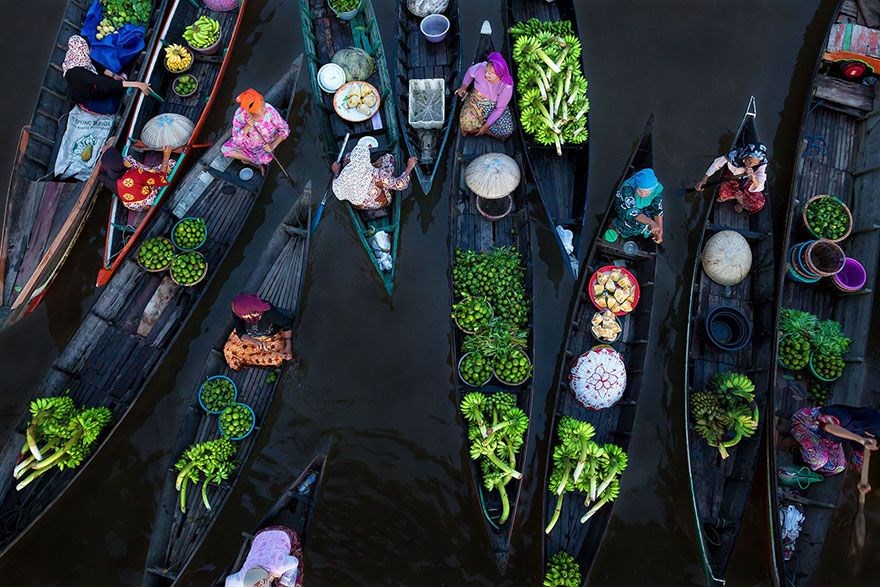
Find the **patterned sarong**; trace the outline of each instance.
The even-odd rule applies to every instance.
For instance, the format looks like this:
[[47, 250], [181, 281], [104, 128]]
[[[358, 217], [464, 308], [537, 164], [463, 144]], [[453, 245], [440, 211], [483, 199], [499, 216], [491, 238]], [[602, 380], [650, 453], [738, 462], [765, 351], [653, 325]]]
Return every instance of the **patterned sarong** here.
[[[820, 424], [832, 424], [839, 425], [839, 421], [832, 416], [822, 415], [818, 407], [800, 409], [792, 417], [791, 433], [801, 447], [801, 455], [806, 464], [813, 470], [826, 475], [835, 475], [841, 473], [846, 467], [847, 461], [842, 442], [829, 439], [820, 433]], [[851, 458], [851, 467], [857, 471], [861, 469], [862, 454], [854, 451]]]
[[259, 367], [280, 367], [284, 361], [283, 354], [285, 346], [285, 341], [282, 331], [267, 337], [260, 337], [261, 342], [269, 344], [269, 350], [261, 350], [257, 346], [243, 341], [233, 329], [224, 347], [224, 356], [228, 365], [232, 370], [237, 371], [246, 366]]
[[[469, 134], [476, 133], [483, 125], [496, 106], [496, 102], [486, 96], [479, 91], [473, 90], [466, 99], [460, 115], [460, 124], [462, 133]], [[503, 113], [489, 128], [488, 135], [503, 140], [509, 137], [514, 129], [513, 119], [509, 106]]]

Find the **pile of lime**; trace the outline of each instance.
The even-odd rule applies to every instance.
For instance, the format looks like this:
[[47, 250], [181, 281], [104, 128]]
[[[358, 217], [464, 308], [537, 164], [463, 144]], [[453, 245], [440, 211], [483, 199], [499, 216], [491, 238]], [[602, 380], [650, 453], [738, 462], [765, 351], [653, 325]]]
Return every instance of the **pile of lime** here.
[[168, 267], [174, 254], [174, 248], [170, 240], [162, 236], [158, 236], [146, 240], [140, 247], [137, 258], [140, 265], [149, 271], [161, 271]]
[[236, 394], [234, 384], [228, 379], [224, 377], [217, 377], [206, 381], [202, 386], [200, 393], [200, 399], [205, 409], [210, 412], [220, 412], [231, 404], [235, 399]]
[[492, 375], [491, 366], [481, 353], [472, 352], [465, 355], [462, 359], [459, 366], [459, 373], [463, 380], [469, 385], [476, 387], [482, 386], [488, 382]]
[[816, 375], [826, 380], [836, 380], [842, 375], [845, 364], [843, 358], [837, 355], [830, 355], [815, 353], [811, 359], [812, 367]]
[[185, 74], [177, 78], [174, 85], [174, 91], [181, 96], [187, 96], [193, 93], [197, 86], [197, 81], [195, 77], [189, 74]]
[[223, 410], [219, 417], [219, 424], [221, 433], [224, 437], [236, 439], [246, 436], [252, 429], [254, 422], [254, 416], [250, 409], [244, 404], [238, 403], [234, 403]]
[[510, 384], [517, 384], [528, 378], [531, 373], [531, 365], [526, 355], [521, 351], [517, 350], [506, 354], [500, 354], [495, 358], [494, 369], [494, 373], [496, 378], [503, 383]]
[[492, 310], [488, 303], [483, 298], [466, 296], [464, 300], [458, 303], [453, 305], [452, 315], [457, 325], [464, 331], [470, 333], [474, 333], [487, 326], [492, 316]]
[[200, 281], [207, 271], [207, 264], [203, 256], [197, 252], [189, 252], [174, 256], [171, 262], [170, 270], [172, 278], [175, 282], [181, 285], [186, 286], [192, 285]]
[[842, 238], [850, 228], [849, 217], [842, 203], [835, 198], [829, 197], [824, 197], [812, 201], [805, 210], [805, 214], [808, 225], [812, 232], [821, 238], [836, 240]]
[[173, 230], [173, 241], [181, 250], [190, 250], [198, 248], [205, 240], [207, 236], [206, 224], [204, 218], [185, 218], [176, 224]]

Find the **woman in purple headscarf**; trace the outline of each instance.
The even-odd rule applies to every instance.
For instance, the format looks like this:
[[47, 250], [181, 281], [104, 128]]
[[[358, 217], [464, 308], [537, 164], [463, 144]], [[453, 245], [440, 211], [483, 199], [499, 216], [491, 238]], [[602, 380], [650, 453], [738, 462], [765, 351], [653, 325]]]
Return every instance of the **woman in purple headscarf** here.
[[291, 341], [293, 321], [291, 316], [255, 294], [249, 293], [241, 293], [232, 301], [232, 310], [235, 317], [235, 326], [224, 346], [224, 356], [230, 368], [237, 371], [244, 367], [280, 367], [284, 361], [292, 359]]
[[[465, 73], [461, 87], [455, 93], [465, 101], [460, 117], [461, 135], [488, 135], [503, 140], [512, 134], [514, 127], [513, 117], [508, 106], [513, 94], [513, 80], [506, 62], [500, 53], [494, 52], [488, 54], [487, 61], [472, 65]], [[473, 89], [468, 95], [468, 88], [473, 83]]]

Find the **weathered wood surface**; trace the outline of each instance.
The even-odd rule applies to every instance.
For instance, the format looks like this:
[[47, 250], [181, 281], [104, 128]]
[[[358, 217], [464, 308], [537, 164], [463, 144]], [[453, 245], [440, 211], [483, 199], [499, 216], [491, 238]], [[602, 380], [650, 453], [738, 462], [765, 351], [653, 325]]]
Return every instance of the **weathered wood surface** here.
[[[532, 278], [530, 237], [531, 229], [527, 205], [525, 176], [513, 195], [513, 210], [507, 217], [494, 222], [487, 221], [476, 208], [476, 196], [465, 184], [464, 173], [468, 164], [481, 155], [493, 152], [503, 153], [513, 158], [523, 170], [520, 143], [514, 135], [503, 142], [487, 136], [462, 136], [456, 131], [455, 147], [449, 198], [450, 214], [450, 259], [453, 264], [456, 249], [484, 252], [499, 247], [513, 247], [520, 253], [525, 269], [524, 284], [527, 301], [532, 299]], [[506, 488], [510, 504], [510, 515], [505, 525], [499, 527], [496, 523], [501, 513], [501, 502], [497, 492], [487, 492], [484, 488], [481, 471], [471, 459], [469, 466], [471, 473], [471, 488], [475, 500], [483, 509], [483, 519], [497, 564], [502, 574], [506, 569], [510, 547], [510, 541], [516, 524], [522, 481], [512, 480]], [[479, 389], [462, 383], [456, 372], [456, 412], [464, 395], [474, 391], [487, 392], [501, 390], [516, 394], [518, 406], [531, 418], [533, 378], [517, 386], [504, 385], [495, 380]], [[493, 50], [490, 27], [485, 21], [473, 62], [485, 60], [487, 53]], [[455, 370], [461, 356], [460, 350], [464, 335], [455, 325], [452, 357]], [[517, 459], [516, 469], [527, 474], [522, 468], [528, 454], [528, 435]], [[530, 332], [526, 354], [534, 363], [533, 337]], [[466, 423], [462, 419], [462, 440], [467, 444]], [[449, 273], [450, 295], [454, 297], [451, 267]], [[527, 327], [532, 328], [531, 311]]]
[[826, 100], [835, 103], [864, 112], [870, 111], [873, 105], [875, 92], [871, 87], [823, 75], [817, 78], [813, 94], [816, 99]]
[[[175, 222], [186, 216], [203, 217], [207, 223], [208, 239], [199, 250], [205, 257], [208, 265], [207, 276], [197, 286], [181, 288], [161, 310], [152, 328], [138, 333], [146, 306], [163, 282], [163, 274], [147, 273], [140, 269], [133, 258], [120, 265], [119, 274], [101, 294], [35, 391], [34, 397], [57, 395], [68, 391], [77, 404], [110, 407], [114, 417], [113, 424], [98, 442], [92, 456], [104, 446], [146, 385], [183, 328], [217, 272], [231, 246], [239, 234], [265, 180], [259, 173], [247, 184], [215, 179], [187, 206], [176, 206], [180, 195], [191, 193], [189, 185], [198, 181], [199, 167], [182, 180], [180, 190], [172, 194], [170, 206], [162, 209], [145, 237], [167, 235]], [[18, 493], [10, 483], [28, 419], [27, 413], [10, 434], [0, 460], [0, 547], [5, 551], [42, 515], [92, 461], [90, 456], [77, 470], [47, 473]], [[279, 98], [292, 92], [298, 69], [297, 61], [275, 90]], [[228, 131], [218, 143], [203, 155], [199, 165], [206, 167], [219, 157], [222, 143], [229, 135]]]
[[[525, 145], [526, 159], [541, 199], [544, 213], [568, 272], [577, 278], [579, 266], [577, 258], [587, 201], [587, 180], [589, 156], [589, 141], [580, 145], [565, 146], [561, 157], [557, 155], [555, 148], [538, 144], [522, 132], [518, 114], [514, 115], [516, 125]], [[570, 20], [575, 34], [579, 36], [574, 0], [558, 0], [552, 3], [541, 0], [505, 0], [505, 14], [506, 31], [516, 23], [534, 18], [547, 21]], [[574, 251], [571, 255], [566, 252], [556, 229], [557, 225], [573, 232]], [[517, 113], [517, 91], [511, 105]], [[513, 47], [512, 36], [507, 34], [508, 46]], [[514, 62], [508, 58], [509, 66], [515, 69]]]
[[[207, 510], [195, 486], [188, 493], [185, 513], [181, 513], [175, 482], [178, 472], [172, 464], [189, 445], [219, 438], [218, 417], [204, 412], [198, 402], [199, 385], [194, 389], [192, 404], [178, 436], [161, 495], [157, 520], [153, 530], [143, 584], [147, 586], [167, 584], [169, 578], [175, 579], [182, 575], [223, 509], [237, 482], [241, 469], [248, 460], [259, 436], [260, 428], [266, 417], [279, 383], [266, 381], [268, 373], [280, 371], [247, 367], [236, 373], [228, 367], [223, 356], [223, 346], [235, 325], [231, 317], [220, 331], [218, 341], [208, 354], [204, 370], [204, 379], [216, 375], [223, 375], [234, 381], [238, 390], [237, 401], [248, 405], [253, 409], [256, 419], [256, 428], [249, 436], [238, 442], [237, 462], [239, 466], [231, 479], [209, 488], [208, 493], [212, 508]], [[310, 182], [277, 229], [241, 291], [258, 293], [262, 298], [298, 318], [302, 291], [307, 263], [309, 239], [311, 188]]]
[[161, 189], [153, 205], [145, 214], [132, 217], [118, 198], [114, 198], [109, 215], [103, 257], [103, 263], [98, 275], [98, 286], [104, 286], [126, 257], [143, 232], [148, 229], [167, 199], [167, 195], [180, 179], [194, 145], [198, 144], [202, 128], [211, 110], [235, 44], [248, 0], [241, 0], [239, 7], [227, 12], [214, 12], [202, 7], [200, 3], [183, 0], [173, 0], [165, 26], [162, 31], [162, 40], [180, 39], [184, 29], [201, 16], [206, 15], [220, 22], [220, 51], [214, 55], [205, 55], [193, 51], [194, 61], [190, 71], [200, 82], [194, 95], [188, 98], [177, 97], [173, 92], [173, 82], [179, 74], [170, 73], [164, 66], [165, 51], [160, 50], [151, 57], [152, 67], [148, 80], [154, 92], [163, 97], [164, 101], [139, 95], [134, 106], [133, 118], [128, 127], [123, 153], [151, 165], [157, 151], [141, 151], [133, 147], [140, 141], [142, 128], [152, 118], [164, 113], [180, 114], [194, 122], [195, 127], [186, 145], [176, 150], [177, 163], [169, 177], [169, 186]]
[[[394, 157], [397, 170], [402, 170], [404, 164], [400, 142], [400, 133], [392, 85], [379, 29], [370, 0], [364, 0], [362, 10], [352, 21], [343, 21], [334, 15], [325, 0], [299, 0], [305, 50], [311, 79], [314, 104], [319, 116], [325, 153], [328, 160], [336, 160], [348, 134], [350, 140], [345, 148], [348, 153], [363, 136], [371, 136], [377, 139], [379, 146], [371, 151], [374, 161], [381, 153], [391, 153]], [[333, 95], [322, 91], [317, 84], [317, 71], [320, 66], [329, 62], [336, 51], [350, 47], [357, 47], [369, 53], [376, 62], [376, 71], [366, 80], [379, 91], [382, 103], [379, 111], [369, 120], [358, 123], [349, 123], [338, 116], [333, 107]], [[365, 213], [344, 202], [357, 238], [366, 253], [389, 295], [393, 292], [401, 219], [401, 202], [406, 192], [392, 192], [392, 202], [381, 216]], [[381, 268], [369, 241], [379, 231], [388, 233], [391, 240], [392, 267], [389, 271]]]
[[[406, 7], [406, 0], [398, 0], [398, 24], [395, 51], [397, 57], [394, 77], [397, 103], [406, 155], [420, 159], [415, 171], [424, 193], [430, 193], [433, 180], [446, 151], [446, 145], [458, 115], [459, 101], [453, 93], [462, 79], [460, 26], [457, 0], [451, 0], [444, 14], [450, 20], [450, 29], [445, 39], [439, 43], [428, 42], [420, 29], [421, 18], [414, 16]], [[445, 83], [444, 110], [446, 118], [442, 128], [426, 130], [413, 128], [409, 124], [409, 81], [413, 79], [443, 79]]]
[[[592, 245], [581, 272], [568, 324], [564, 350], [558, 369], [552, 400], [554, 406], [544, 483], [546, 487], [553, 469], [552, 450], [558, 442], [557, 425], [559, 418], [567, 416], [591, 423], [596, 429], [595, 440], [601, 444], [612, 442], [626, 450], [630, 439], [640, 396], [645, 385], [644, 370], [650, 333], [656, 266], [656, 245], [646, 240], [639, 241], [642, 251], [633, 257], [625, 253], [619, 243], [607, 243], [602, 236], [614, 213], [616, 189], [610, 196], [608, 207], [596, 240]], [[594, 272], [607, 264], [625, 267], [633, 273], [640, 285], [640, 301], [633, 312], [620, 318], [623, 331], [612, 347], [623, 355], [627, 373], [627, 385], [622, 399], [612, 407], [598, 411], [590, 411], [577, 401], [568, 384], [570, 370], [579, 357], [601, 342], [593, 338], [590, 321], [597, 310], [588, 295], [588, 282]], [[566, 495], [559, 519], [551, 533], [543, 536], [545, 565], [553, 554], [563, 550], [574, 556], [586, 578], [599, 549], [612, 512], [613, 504], [606, 505], [585, 524], [579, 520], [587, 511], [580, 493]], [[651, 116], [621, 176], [621, 182], [637, 171], [653, 165], [652, 135], [654, 120]], [[549, 522], [556, 505], [555, 497], [545, 491], [543, 526]]]
[[[78, 33], [88, 5], [77, 1], [69, 0], [44, 77], [30, 124], [22, 130], [22, 137], [7, 191], [0, 234], [0, 329], [11, 325], [38, 304], [77, 238], [91, 212], [99, 185], [97, 181], [98, 164], [90, 178], [84, 181], [75, 180], [53, 181], [55, 159], [67, 124], [67, 115], [74, 104], [67, 96], [67, 85], [59, 66], [63, 61], [69, 36]], [[167, 0], [161, 0], [154, 8], [145, 35], [146, 48], [128, 68], [129, 79], [139, 79], [147, 57], [153, 52], [167, 7]], [[112, 137], [128, 118], [136, 96], [134, 91], [129, 91], [123, 98], [113, 120], [111, 131]]]
[[[844, 333], [854, 340], [845, 358], [846, 364], [842, 377], [832, 385], [827, 403], [880, 407], [880, 397], [868, 382], [864, 360], [873, 316], [873, 290], [876, 280], [880, 247], [880, 210], [876, 205], [876, 195], [880, 189], [880, 130], [875, 116], [862, 117], [853, 112], [848, 114], [812, 97], [806, 105], [792, 186], [782, 250], [786, 254], [792, 245], [812, 238], [805, 230], [802, 219], [803, 204], [813, 195], [834, 194], [850, 207], [854, 220], [853, 234], [840, 243], [846, 255], [858, 260], [867, 270], [867, 288], [858, 294], [844, 294], [836, 290], [824, 279], [819, 284], [807, 285], [795, 282], [786, 276], [789, 264], [785, 256], [780, 267], [780, 287], [777, 299], [778, 307], [796, 308], [814, 313], [821, 319], [834, 319], [842, 324]], [[776, 482], [776, 475], [771, 475], [769, 488], [776, 569], [779, 579], [784, 585], [806, 586], [811, 584], [822, 559], [825, 541], [832, 524], [849, 524], [850, 520], [842, 520], [834, 508], [843, 498], [841, 494], [848, 471], [811, 486], [808, 490], [786, 489], [789, 499]], [[792, 414], [809, 405], [805, 380], [777, 366], [773, 394], [774, 417], [770, 450], [770, 470], [789, 464], [802, 464], [801, 457], [784, 450], [783, 443], [788, 440]], [[796, 500], [803, 509], [806, 517], [792, 560], [783, 561], [778, 521], [781, 508]], [[815, 84], [824, 83], [825, 73], [817, 73]], [[852, 90], [861, 91], [855, 84], [848, 84]], [[876, 102], [865, 110], [876, 109]]]
[[[732, 230], [746, 236], [752, 250], [752, 266], [745, 279], [734, 286], [723, 286], [712, 281], [703, 271], [698, 252], [692, 285], [687, 362], [687, 395], [704, 390], [715, 373], [728, 371], [746, 374], [755, 383], [755, 402], [759, 411], [759, 427], [756, 433], [730, 449], [728, 459], [721, 459], [718, 449], [710, 446], [694, 431], [689, 402], [685, 407], [686, 413], [691, 486], [695, 502], [701, 553], [709, 582], [723, 580], [728, 562], [739, 533], [741, 519], [749, 498], [758, 461], [769, 389], [771, 385], [770, 370], [775, 358], [775, 314], [774, 293], [777, 274], [772, 233], [773, 224], [770, 205], [753, 214], [735, 212], [734, 202], [717, 203], [713, 197], [709, 204], [699, 251], [710, 237], [721, 230]], [[719, 307], [732, 307], [742, 312], [752, 326], [752, 336], [748, 345], [738, 351], [724, 351], [715, 346], [706, 335], [705, 319], [709, 311]], [[755, 117], [748, 114], [754, 111], [753, 98], [731, 147], [758, 142]], [[765, 188], [765, 198], [771, 200]]]

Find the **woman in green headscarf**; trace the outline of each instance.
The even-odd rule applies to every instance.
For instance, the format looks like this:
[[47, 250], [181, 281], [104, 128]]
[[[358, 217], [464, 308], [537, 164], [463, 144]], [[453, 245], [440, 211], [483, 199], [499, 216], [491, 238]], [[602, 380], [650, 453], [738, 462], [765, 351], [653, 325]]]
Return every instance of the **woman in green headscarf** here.
[[656, 243], [661, 243], [663, 236], [663, 212], [661, 195], [663, 188], [652, 169], [648, 168], [639, 171], [623, 182], [615, 197], [615, 216], [612, 220], [612, 227], [624, 238], [639, 236], [652, 239]]

